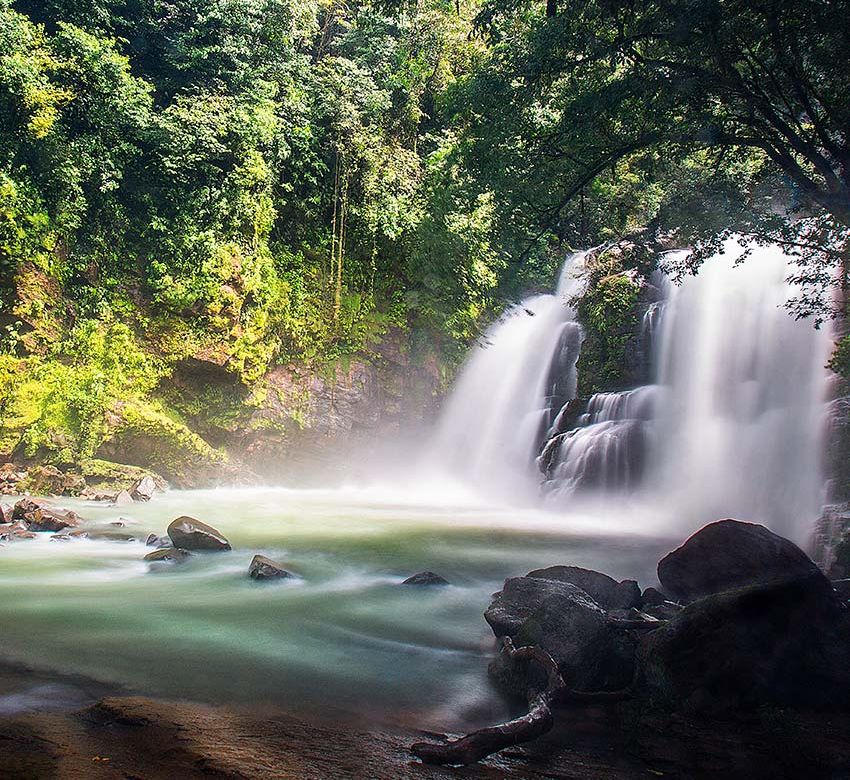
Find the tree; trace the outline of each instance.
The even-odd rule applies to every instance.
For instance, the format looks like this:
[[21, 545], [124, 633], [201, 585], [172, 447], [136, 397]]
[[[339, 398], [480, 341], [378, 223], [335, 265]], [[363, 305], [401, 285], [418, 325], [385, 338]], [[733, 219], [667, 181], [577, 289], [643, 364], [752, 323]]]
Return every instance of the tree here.
[[524, 185], [511, 180], [518, 176], [539, 191], [528, 198], [537, 224], [550, 230], [597, 182], [615, 179], [618, 171], [637, 170], [655, 155], [646, 187], [662, 182], [677, 190], [676, 178], [663, 178], [678, 167], [701, 168], [700, 189], [719, 174], [722, 186], [736, 178], [738, 186], [725, 189], [731, 213], [752, 232], [777, 235], [776, 213], [781, 210], [784, 228], [793, 222], [802, 228], [801, 217], [820, 219], [825, 246], [834, 244], [850, 225], [850, 69], [836, 65], [850, 60], [850, 38], [845, 31], [850, 2], [810, 0], [614, 0], [564, 0], [544, 5], [532, 0], [490, 0], [479, 14], [478, 25], [487, 35], [493, 50], [491, 62], [471, 86], [470, 128], [479, 170], [496, 166], [500, 157], [506, 161], [503, 181], [516, 201]]

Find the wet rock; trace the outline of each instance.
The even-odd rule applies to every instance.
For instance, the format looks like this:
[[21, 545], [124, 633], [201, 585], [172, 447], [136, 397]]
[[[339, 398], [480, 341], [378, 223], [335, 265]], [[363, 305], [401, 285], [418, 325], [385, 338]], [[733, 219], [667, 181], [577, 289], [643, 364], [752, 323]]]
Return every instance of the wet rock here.
[[643, 592], [641, 600], [642, 606], [657, 606], [664, 603], [667, 599], [663, 593], [654, 587], [648, 587]]
[[288, 578], [293, 576], [291, 572], [287, 571], [282, 565], [265, 556], [257, 554], [253, 558], [249, 567], [249, 576], [255, 580], [262, 580]]
[[683, 545], [663, 558], [658, 565], [658, 577], [665, 591], [675, 598], [687, 602], [720, 592], [751, 585], [772, 583], [819, 576], [826, 580], [812, 560], [797, 546], [760, 525], [727, 519], [707, 525], [688, 539]]
[[413, 575], [404, 580], [401, 584], [404, 585], [427, 586], [432, 586], [436, 585], [440, 586], [450, 584], [447, 580], [441, 576], [431, 571], [424, 571]]
[[[626, 686], [633, 678], [636, 639], [628, 632], [621, 631], [609, 624], [605, 610], [582, 590], [568, 583], [560, 583], [566, 590], [548, 596], [541, 605], [522, 625], [513, 638], [515, 646], [536, 645], [547, 651], [558, 664], [560, 670], [571, 687], [580, 690], [614, 690]], [[514, 664], [503, 653], [490, 666], [490, 674], [504, 688], [521, 695], [540, 681], [534, 679], [539, 671]]]
[[554, 595], [570, 596], [577, 593], [586, 598], [590, 598], [584, 591], [570, 583], [532, 577], [515, 577], [506, 580], [502, 590], [493, 595], [493, 599], [483, 615], [497, 637], [506, 636], [515, 636], [527, 619], [540, 609], [546, 599]]
[[60, 531], [65, 528], [78, 525], [82, 519], [75, 512], [68, 510], [55, 509], [32, 499], [27, 498], [19, 501], [15, 504], [12, 514], [13, 521], [23, 521], [28, 531], [43, 532]]
[[128, 491], [122, 489], [116, 496], [113, 503], [117, 506], [125, 506], [133, 503], [133, 499]]
[[145, 544], [151, 547], [162, 548], [171, 547], [173, 546], [170, 538], [166, 536], [162, 537], [152, 533], [147, 537]]
[[141, 502], [150, 501], [158, 487], [152, 477], [146, 475], [134, 483], [130, 489], [129, 492], [133, 500]]
[[643, 638], [638, 652], [639, 687], [651, 700], [663, 707], [703, 713], [731, 712], [765, 705], [825, 708], [846, 706], [850, 691], [850, 628], [847, 611], [841, 608], [829, 582], [817, 575], [746, 587], [709, 596], [689, 604], [680, 614]]
[[118, 493], [106, 493], [89, 491], [83, 496], [88, 500], [99, 502], [115, 503]]
[[184, 549], [170, 547], [158, 549], [145, 555], [143, 560], [153, 563], [180, 563], [185, 561], [190, 557], [191, 553]]
[[175, 547], [190, 550], [225, 551], [230, 550], [231, 546], [227, 539], [218, 531], [212, 527], [200, 521], [188, 516], [181, 516], [173, 521], [168, 527], [168, 535]]
[[4, 505], [0, 504], [0, 524], [6, 524], [14, 522], [12, 517], [13, 511], [12, 507], [8, 505]]
[[627, 580], [619, 583], [611, 577], [602, 573], [574, 566], [557, 565], [529, 572], [526, 576], [532, 578], [550, 580], [569, 583], [579, 588], [589, 595], [598, 603], [606, 609], [626, 609], [639, 606], [641, 602], [640, 595], [640, 590], [636, 582], [632, 580]]

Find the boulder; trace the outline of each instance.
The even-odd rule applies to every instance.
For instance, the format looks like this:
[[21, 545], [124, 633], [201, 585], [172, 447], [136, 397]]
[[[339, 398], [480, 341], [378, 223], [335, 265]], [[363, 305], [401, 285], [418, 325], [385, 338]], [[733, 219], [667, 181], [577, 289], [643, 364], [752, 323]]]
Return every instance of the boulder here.
[[[634, 672], [634, 658], [636, 639], [628, 632], [617, 629], [609, 623], [605, 610], [582, 590], [568, 583], [560, 583], [566, 590], [547, 596], [539, 608], [524, 622], [513, 638], [515, 646], [535, 645], [548, 652], [556, 662], [569, 687], [578, 690], [617, 690], [631, 683]], [[517, 694], [523, 694], [531, 687], [535, 687], [542, 681], [535, 678], [540, 670], [518, 665], [501, 653], [490, 666], [490, 674], [504, 688]]]
[[638, 689], [656, 704], [669, 708], [709, 714], [738, 711], [763, 705], [824, 708], [845, 707], [850, 695], [850, 625], [847, 611], [841, 607], [829, 582], [818, 576], [780, 580], [715, 594], [689, 604], [678, 616], [642, 638], [638, 653]]
[[13, 522], [13, 510], [11, 506], [0, 504], [0, 524], [7, 524]]
[[141, 502], [148, 501], [152, 498], [158, 487], [152, 477], [147, 475], [134, 482], [129, 492], [133, 500]]
[[441, 576], [431, 571], [424, 571], [413, 575], [404, 580], [401, 584], [404, 585], [429, 586], [437, 585], [441, 586], [450, 584], [447, 580]]
[[82, 519], [74, 511], [51, 508], [30, 498], [19, 500], [15, 505], [12, 514], [13, 521], [22, 521], [26, 526], [27, 530], [37, 532], [53, 532], [78, 525]]
[[116, 495], [113, 503], [117, 506], [125, 506], [133, 503], [133, 499], [130, 493], [126, 490], [122, 490]]
[[40, 465], [32, 468], [28, 471], [25, 480], [22, 480], [26, 490], [34, 494], [41, 495], [63, 495], [65, 476], [57, 467], [50, 465]]
[[231, 545], [221, 533], [212, 527], [200, 521], [188, 516], [180, 516], [169, 524], [167, 531], [168, 535], [173, 543], [174, 547], [189, 550], [226, 551], [231, 549]]
[[173, 547], [170, 537], [161, 537], [152, 533], [148, 535], [146, 542], [146, 546], [149, 546], [157, 548]]
[[677, 599], [687, 602], [724, 591], [759, 584], [766, 584], [820, 576], [826, 581], [814, 562], [797, 546], [760, 525], [727, 519], [707, 525], [688, 539], [683, 545], [663, 558], [658, 565], [658, 577], [665, 591]]
[[494, 594], [491, 602], [483, 615], [497, 637], [515, 635], [526, 621], [530, 617], [541, 607], [546, 599], [554, 595], [568, 596], [577, 593], [586, 598], [590, 598], [584, 591], [570, 583], [553, 580], [530, 577], [517, 577], [506, 579], [502, 590]]
[[640, 590], [636, 582], [632, 580], [626, 580], [619, 583], [611, 577], [602, 573], [574, 566], [558, 565], [532, 571], [525, 575], [530, 578], [551, 580], [569, 583], [579, 588], [589, 595], [599, 604], [607, 609], [627, 609], [640, 606], [641, 602], [641, 595]]
[[255, 580], [265, 580], [286, 578], [293, 577], [292, 573], [284, 569], [282, 565], [265, 556], [257, 554], [253, 558], [249, 567], [249, 576]]
[[184, 549], [170, 547], [156, 550], [143, 556], [145, 561], [153, 563], [159, 562], [166, 563], [179, 563], [183, 562], [189, 558], [191, 553]]
[[657, 606], [668, 600], [663, 593], [654, 587], [648, 587], [642, 592], [641, 602], [642, 606]]

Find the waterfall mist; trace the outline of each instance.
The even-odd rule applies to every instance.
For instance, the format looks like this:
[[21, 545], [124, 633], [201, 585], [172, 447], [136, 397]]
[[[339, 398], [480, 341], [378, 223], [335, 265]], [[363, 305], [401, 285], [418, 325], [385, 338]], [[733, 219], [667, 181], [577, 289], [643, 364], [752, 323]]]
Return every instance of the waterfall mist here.
[[427, 460], [486, 493], [525, 501], [538, 495], [551, 508], [603, 506], [606, 514], [627, 507], [646, 509], [661, 522], [685, 533], [725, 515], [763, 523], [802, 542], [818, 515], [822, 499], [821, 446], [830, 336], [807, 321], [795, 321], [784, 305], [796, 291], [787, 281], [791, 260], [775, 247], [755, 247], [744, 263], [735, 264], [743, 250], [733, 239], [695, 275], [674, 284], [656, 273], [661, 300], [645, 304], [639, 334], [649, 380], [646, 385], [576, 400], [576, 367], [582, 335], [569, 301], [581, 289], [582, 254], [567, 259], [556, 294], [535, 296], [512, 308], [488, 333], [484, 343], [472, 351], [443, 413]]

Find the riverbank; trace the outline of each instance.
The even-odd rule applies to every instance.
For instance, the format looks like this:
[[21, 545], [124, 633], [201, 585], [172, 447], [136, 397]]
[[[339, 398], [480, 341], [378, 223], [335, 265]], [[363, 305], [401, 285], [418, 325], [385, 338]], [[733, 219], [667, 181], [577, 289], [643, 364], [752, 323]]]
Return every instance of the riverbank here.
[[830, 716], [782, 711], [764, 711], [724, 721], [695, 723], [683, 717], [641, 713], [628, 706], [581, 706], [559, 713], [557, 729], [531, 745], [506, 750], [474, 767], [450, 769], [421, 765], [409, 754], [409, 745], [424, 734], [395, 724], [369, 731], [357, 727], [303, 719], [282, 710], [220, 707], [142, 697], [112, 696], [74, 711], [30, 713], [14, 717], [0, 716], [0, 778], [22, 780], [29, 778], [156, 779], [228, 778], [322, 780], [329, 778], [370, 778], [374, 780], [397, 780], [459, 777], [486, 780], [509, 778], [624, 780], [641, 777], [698, 778], [841, 778], [850, 774], [850, 715]]

